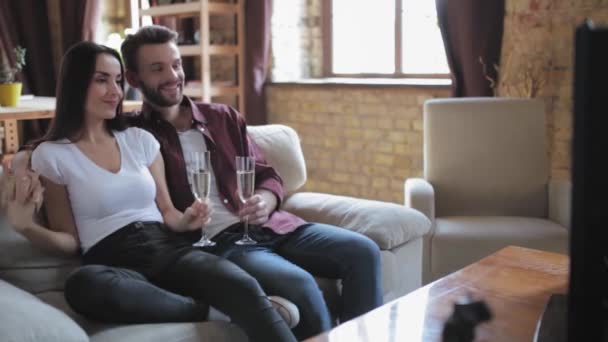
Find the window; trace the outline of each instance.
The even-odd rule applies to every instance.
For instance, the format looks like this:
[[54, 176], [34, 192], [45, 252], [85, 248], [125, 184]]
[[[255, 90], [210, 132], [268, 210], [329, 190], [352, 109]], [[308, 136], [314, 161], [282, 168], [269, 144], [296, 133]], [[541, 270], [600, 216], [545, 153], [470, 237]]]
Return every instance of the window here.
[[437, 20], [435, 0], [325, 0], [324, 45], [324, 73], [328, 76], [404, 77], [448, 77], [449, 72], [442, 39]]

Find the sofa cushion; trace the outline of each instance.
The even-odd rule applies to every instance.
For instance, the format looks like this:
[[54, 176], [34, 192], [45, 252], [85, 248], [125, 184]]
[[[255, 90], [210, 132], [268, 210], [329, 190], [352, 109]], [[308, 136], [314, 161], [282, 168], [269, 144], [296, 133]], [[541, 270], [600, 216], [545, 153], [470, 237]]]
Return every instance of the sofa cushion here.
[[207, 341], [230, 342], [248, 341], [242, 330], [233, 324], [221, 321], [212, 321], [189, 323], [166, 323], [121, 325], [115, 324], [107, 324], [87, 319], [71, 310], [65, 300], [62, 292], [53, 291], [37, 295], [42, 301], [64, 312], [82, 327], [90, 336], [91, 342], [117, 342], [126, 341], [169, 342]]
[[295, 214], [310, 222], [316, 222], [329, 224], [348, 229], [365, 235], [377, 243], [380, 248], [384, 250], [390, 249], [422, 236], [430, 230], [431, 223], [425, 215], [416, 210], [392, 203], [319, 193], [309, 193], [303, 192], [294, 194], [285, 200], [283, 209]]
[[82, 328], [61, 311], [44, 303], [34, 296], [5, 282], [0, 279], [0, 329], [2, 341], [13, 342], [83, 342], [89, 340], [87, 335]]
[[284, 189], [286, 193], [292, 193], [301, 187], [306, 181], [306, 167], [298, 135], [292, 128], [282, 125], [272, 124], [274, 125], [252, 126], [248, 126], [248, 133], [262, 150], [267, 161], [277, 172], [282, 177]]
[[9, 226], [4, 217], [0, 217], [0, 279], [3, 279], [29, 292], [35, 293], [52, 290], [61, 290], [69, 273], [80, 264], [80, 259], [76, 257], [72, 258], [63, 258], [50, 255], [36, 248], [25, 238], [16, 232]]
[[468, 265], [509, 245], [513, 245], [561, 253], [568, 253], [568, 232], [566, 228], [549, 220], [535, 218], [513, 217], [443, 217], [436, 219], [435, 231], [432, 237], [431, 256], [432, 275], [436, 279]]

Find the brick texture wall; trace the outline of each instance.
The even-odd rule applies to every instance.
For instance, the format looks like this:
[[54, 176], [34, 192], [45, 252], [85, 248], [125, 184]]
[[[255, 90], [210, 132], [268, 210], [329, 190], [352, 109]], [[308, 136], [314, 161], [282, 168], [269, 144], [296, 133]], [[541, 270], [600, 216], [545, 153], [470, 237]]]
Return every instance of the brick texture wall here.
[[403, 184], [406, 177], [422, 176], [422, 105], [428, 98], [449, 96], [449, 88], [348, 86], [324, 85], [272, 85], [267, 90], [269, 122], [286, 124], [299, 132], [307, 165], [308, 180], [302, 191], [315, 191], [403, 203]]
[[575, 27], [588, 17], [597, 23], [608, 24], [608, 1], [604, 0], [507, 0], [501, 64], [501, 80], [498, 90], [500, 96], [530, 96], [529, 87], [537, 88], [536, 96], [543, 99], [546, 103], [547, 117], [548, 151], [550, 161], [551, 177], [558, 179], [570, 179], [570, 151], [572, 128], [573, 41]]

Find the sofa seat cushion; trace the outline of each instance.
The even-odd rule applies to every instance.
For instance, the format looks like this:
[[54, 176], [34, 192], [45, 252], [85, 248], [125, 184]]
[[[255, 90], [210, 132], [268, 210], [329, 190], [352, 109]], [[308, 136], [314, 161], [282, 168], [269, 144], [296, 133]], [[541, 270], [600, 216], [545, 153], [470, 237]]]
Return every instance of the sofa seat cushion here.
[[431, 254], [431, 261], [432, 273], [435, 278], [441, 277], [464, 267], [509, 245], [513, 245], [560, 253], [568, 253], [568, 231], [562, 226], [546, 219], [518, 217], [485, 217], [461, 216], [459, 217], [447, 217], [437, 218], [435, 222], [435, 230], [432, 237]]
[[80, 264], [80, 258], [63, 258], [50, 255], [36, 248], [25, 238], [13, 230], [8, 224], [3, 217], [0, 217], [0, 279], [3, 279], [18, 287], [33, 293], [42, 292], [52, 290], [61, 290], [69, 273]]
[[397, 204], [371, 200], [367, 200], [344, 196], [302, 192], [294, 194], [285, 200], [283, 209], [301, 217], [307, 221], [329, 224], [360, 233], [375, 241], [381, 250], [388, 250], [425, 235], [430, 229], [431, 224], [428, 218], [419, 211]]
[[89, 336], [92, 342], [120, 342], [125, 341], [172, 342], [207, 341], [230, 342], [248, 341], [242, 330], [235, 325], [225, 321], [213, 321], [186, 323], [164, 323], [119, 325], [121, 324], [107, 324], [87, 319], [71, 310], [64, 297], [63, 292], [53, 291], [39, 294], [38, 297], [44, 302], [62, 311], [80, 325]]
[[53, 307], [46, 304], [34, 296], [12, 285], [0, 280], [0, 339], [4, 341], [27, 342], [84, 342], [89, 340], [87, 335], [81, 327], [63, 312]]

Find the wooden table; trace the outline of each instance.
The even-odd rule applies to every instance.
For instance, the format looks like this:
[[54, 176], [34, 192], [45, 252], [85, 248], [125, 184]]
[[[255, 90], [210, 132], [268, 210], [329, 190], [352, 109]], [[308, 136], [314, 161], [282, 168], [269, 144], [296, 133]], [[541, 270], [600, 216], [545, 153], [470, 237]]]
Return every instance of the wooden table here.
[[360, 317], [339, 326], [329, 332], [308, 340], [308, 342], [356, 342], [441, 341], [441, 334], [445, 320], [452, 314], [453, 302], [470, 292], [474, 297], [484, 299], [489, 306], [494, 316], [492, 321], [479, 325], [476, 331], [476, 341], [500, 342], [533, 341], [536, 325], [551, 293], [566, 293], [568, 284], [569, 258], [564, 255], [517, 247], [508, 247], [455, 273], [449, 275]]
[[[54, 117], [55, 111], [55, 97], [36, 97], [29, 99], [20, 99], [18, 107], [0, 107], [0, 122], [4, 127], [4, 153], [9, 154], [13, 154], [18, 150], [20, 142], [17, 121], [24, 120], [45, 119]], [[131, 111], [141, 109], [141, 101], [123, 101], [123, 111]]]

